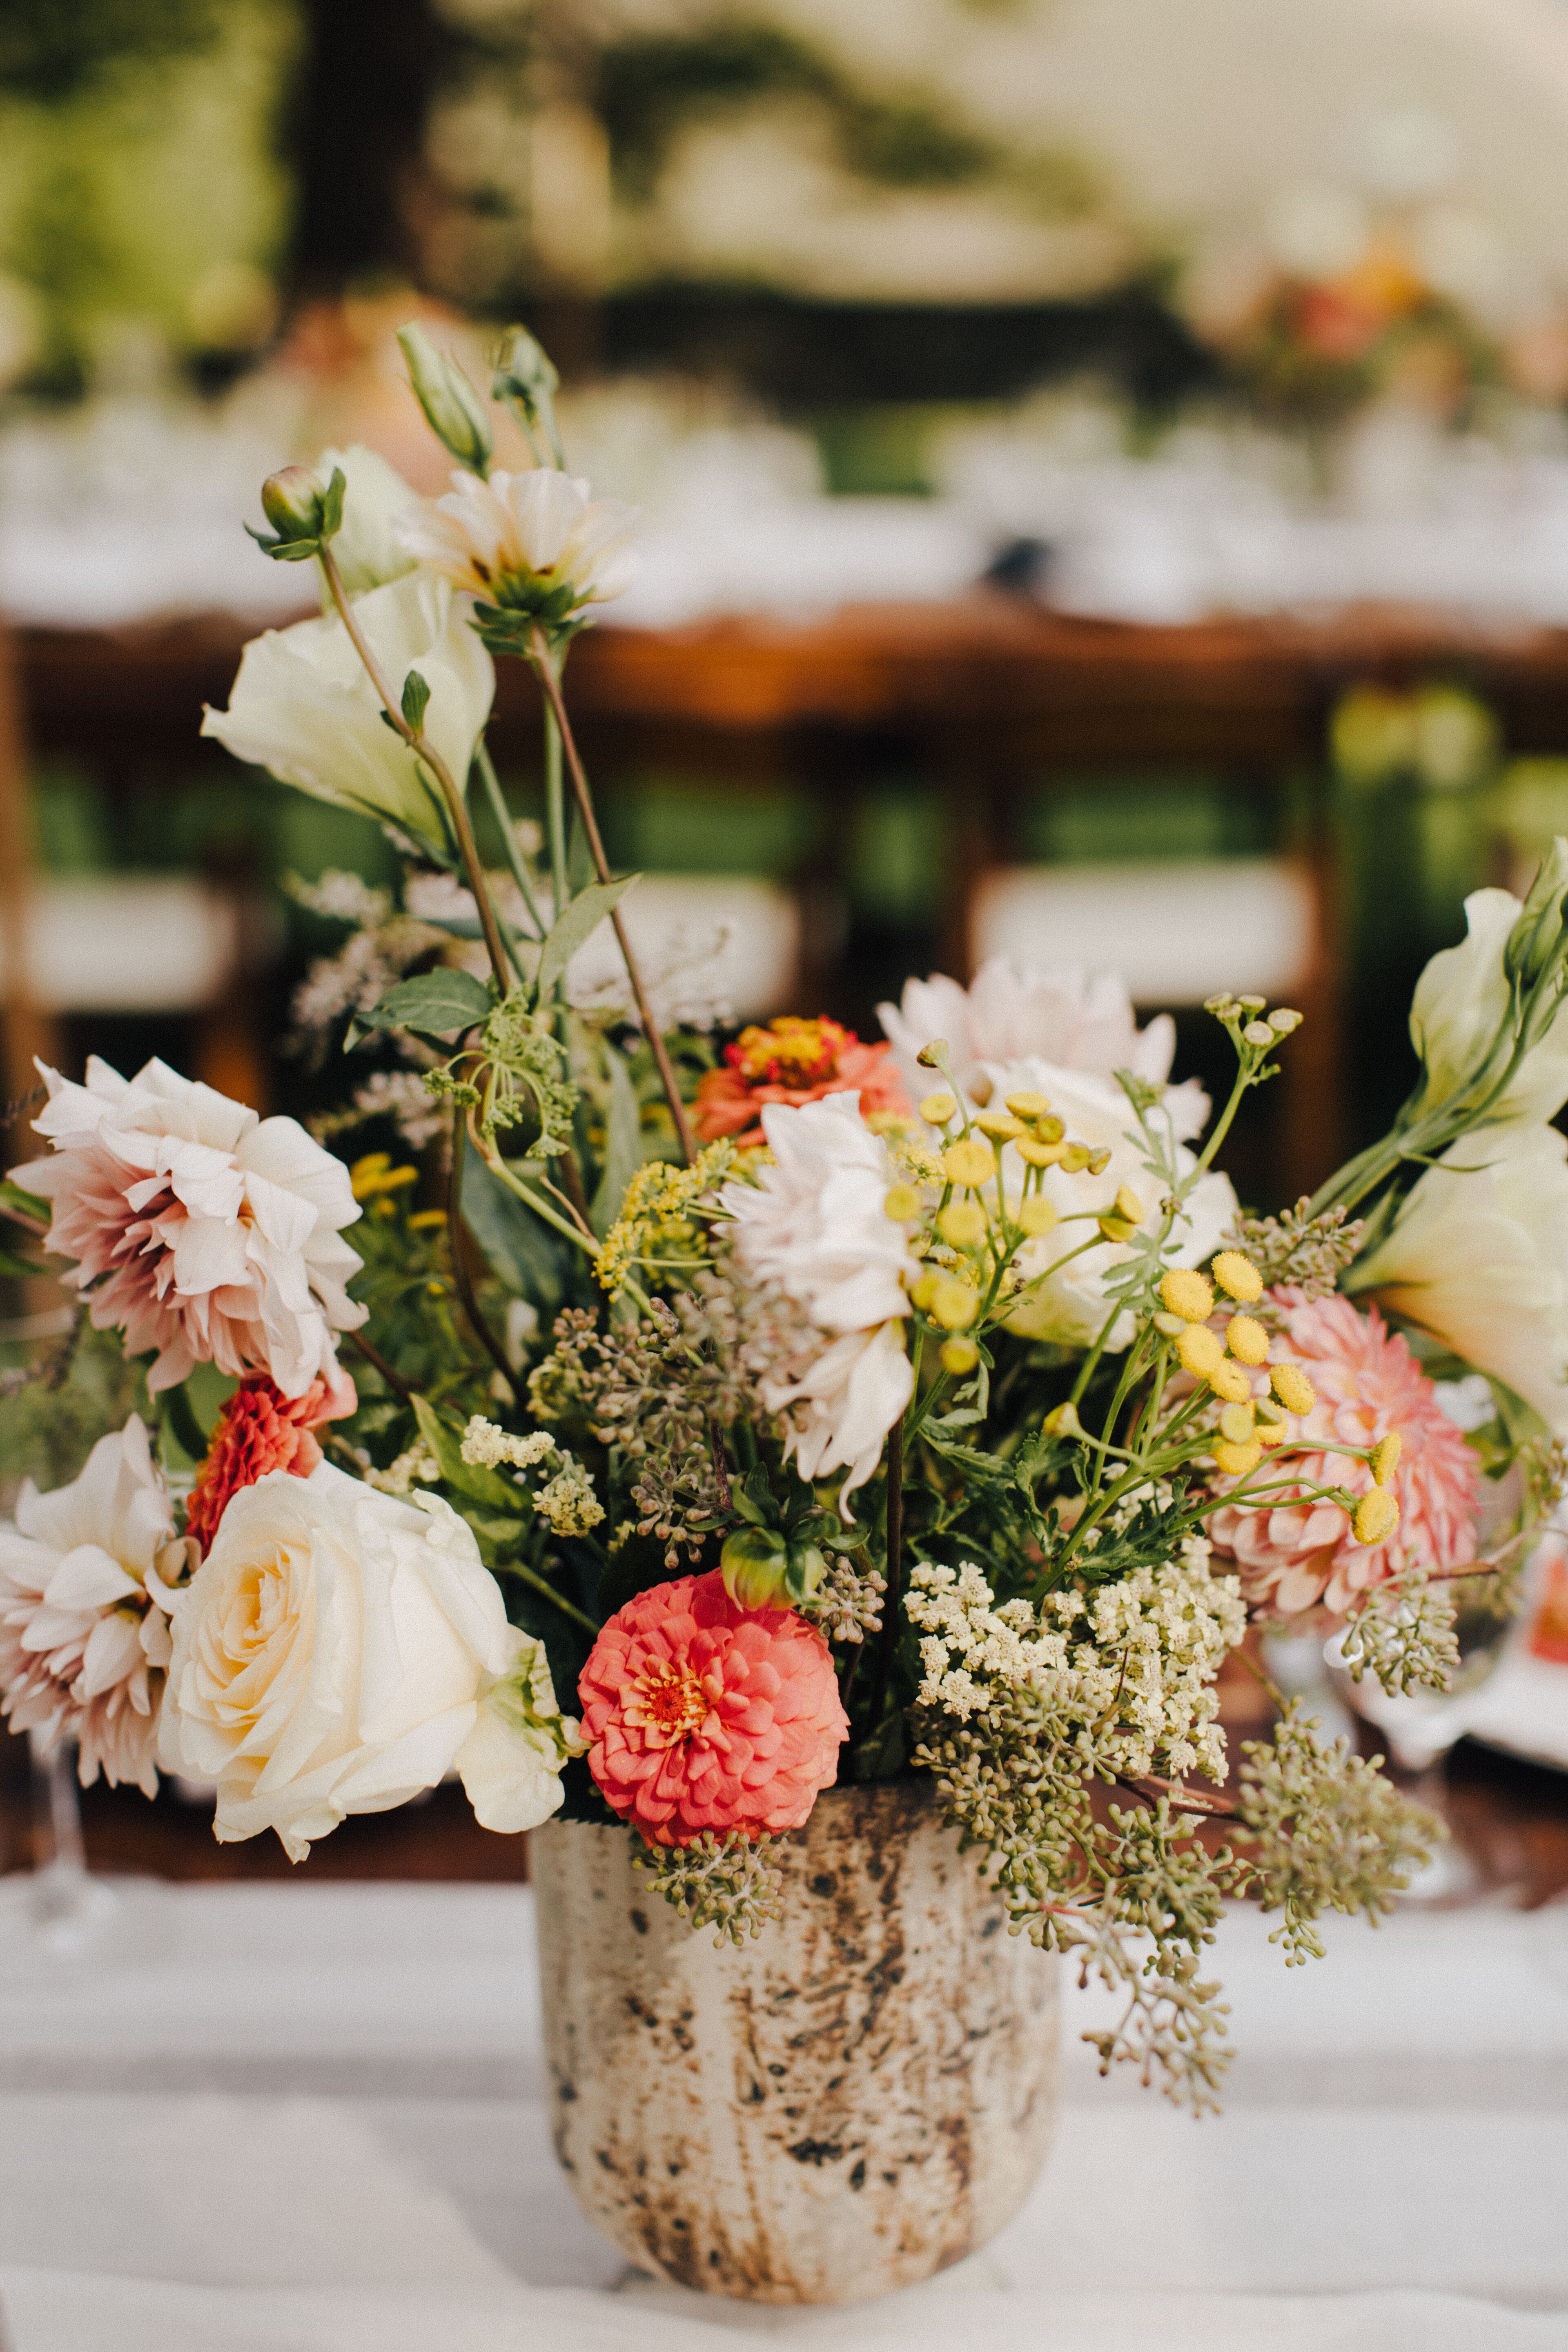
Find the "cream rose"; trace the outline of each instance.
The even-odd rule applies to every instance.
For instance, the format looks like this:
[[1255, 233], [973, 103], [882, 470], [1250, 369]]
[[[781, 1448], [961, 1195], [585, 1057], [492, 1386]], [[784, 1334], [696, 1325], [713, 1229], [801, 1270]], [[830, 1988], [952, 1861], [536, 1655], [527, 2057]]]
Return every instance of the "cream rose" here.
[[231, 1499], [207, 1557], [175, 1605], [160, 1746], [163, 1769], [217, 1782], [216, 1837], [236, 1842], [273, 1827], [294, 1861], [349, 1814], [393, 1809], [456, 1768], [482, 1825], [508, 1832], [536, 1825], [563, 1803], [560, 1765], [577, 1747], [575, 1724], [561, 1717], [540, 1643], [508, 1622], [499, 1585], [482, 1564], [471, 1529], [441, 1498], [425, 1494], [405, 1504], [322, 1464], [306, 1481], [273, 1472]]

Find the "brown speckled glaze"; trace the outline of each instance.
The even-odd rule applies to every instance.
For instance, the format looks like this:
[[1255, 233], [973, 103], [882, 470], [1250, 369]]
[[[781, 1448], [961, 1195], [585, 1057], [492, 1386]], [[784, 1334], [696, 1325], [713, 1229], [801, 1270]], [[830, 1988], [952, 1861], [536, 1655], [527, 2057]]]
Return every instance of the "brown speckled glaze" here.
[[1056, 1960], [1005, 1931], [1002, 1906], [933, 1812], [929, 1783], [827, 1790], [784, 1851], [785, 1916], [740, 1949], [690, 1927], [633, 1872], [627, 1832], [552, 1821], [531, 1837], [556, 2150], [584, 2212], [638, 2266], [693, 2288], [766, 2303], [842, 2303], [872, 2297], [922, 2279], [984, 2245], [1017, 2210], [1041, 2168], [1054, 2120], [1058, 2074]]

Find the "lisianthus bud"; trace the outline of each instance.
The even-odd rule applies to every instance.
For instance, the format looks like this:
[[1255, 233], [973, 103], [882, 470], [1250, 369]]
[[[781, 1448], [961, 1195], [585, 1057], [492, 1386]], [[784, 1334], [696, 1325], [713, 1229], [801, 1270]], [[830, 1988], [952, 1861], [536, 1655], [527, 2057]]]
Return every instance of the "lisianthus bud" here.
[[454, 359], [437, 351], [421, 327], [412, 321], [396, 331], [407, 367], [410, 384], [433, 431], [460, 466], [478, 475], [487, 475], [493, 450], [493, 436], [484, 402]]
[[791, 1544], [777, 1530], [748, 1525], [734, 1529], [725, 1540], [721, 1558], [721, 1570], [727, 1593], [741, 1608], [788, 1608], [811, 1599], [826, 1573], [826, 1561], [817, 1547], [806, 1541]]
[[1564, 898], [1568, 891], [1568, 840], [1556, 835], [1507, 940], [1503, 956], [1504, 972], [1526, 990], [1533, 986], [1563, 949], [1565, 923]]
[[321, 536], [324, 502], [322, 487], [310, 468], [296, 464], [270, 475], [261, 487], [261, 502], [266, 518], [282, 541], [316, 540]]
[[531, 438], [542, 431], [558, 462], [562, 461], [552, 399], [559, 387], [559, 374], [539, 341], [521, 326], [510, 330], [497, 355], [491, 383], [492, 398], [511, 407], [521, 417]]

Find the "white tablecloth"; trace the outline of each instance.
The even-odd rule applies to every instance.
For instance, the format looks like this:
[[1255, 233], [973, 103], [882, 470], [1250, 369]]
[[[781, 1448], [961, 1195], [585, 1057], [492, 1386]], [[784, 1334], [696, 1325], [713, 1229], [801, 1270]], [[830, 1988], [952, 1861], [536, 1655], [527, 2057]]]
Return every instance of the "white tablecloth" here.
[[530, 1897], [518, 1889], [299, 1884], [279, 1887], [121, 1888], [121, 1911], [98, 1955], [41, 1973], [0, 1955], [0, 2291], [12, 2352], [727, 2352], [757, 2334], [803, 2337], [818, 2352], [895, 2344], [910, 2352], [1568, 2352], [1568, 1911], [1405, 1914], [1380, 1933], [1336, 1921], [1327, 1963], [1286, 1972], [1254, 1914], [1232, 1916], [1219, 1950], [1239, 2053], [1224, 2120], [1194, 2124], [1132, 2084], [1101, 2084], [1079, 2042], [1093, 1999], [1069, 1997], [1065, 2104], [1055, 2151], [1030, 2204], [990, 2250], [926, 2287], [882, 2305], [833, 2312], [750, 2311], [638, 2281], [579, 2216], [551, 2154], [541, 2090]]

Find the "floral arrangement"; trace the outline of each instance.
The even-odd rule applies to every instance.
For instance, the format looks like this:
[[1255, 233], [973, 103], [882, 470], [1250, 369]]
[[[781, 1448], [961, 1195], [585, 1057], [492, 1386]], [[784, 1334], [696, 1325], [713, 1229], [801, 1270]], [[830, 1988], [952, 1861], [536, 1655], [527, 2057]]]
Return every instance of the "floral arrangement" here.
[[[1214, 1000], [1236, 1072], [1217, 1117], [1195, 1084], [1172, 1084], [1172, 1024], [1139, 1027], [1117, 981], [992, 964], [972, 984], [912, 980], [868, 1044], [826, 1018], [775, 1021], [716, 1051], [710, 1024], [659, 1019], [631, 955], [561, 688], [570, 640], [626, 577], [630, 516], [565, 471], [544, 353], [519, 330], [501, 350], [490, 392], [530, 436], [532, 469], [494, 471], [490, 404], [414, 331], [405, 337], [414, 392], [459, 470], [432, 506], [362, 451], [266, 483], [267, 552], [312, 568], [323, 613], [251, 644], [212, 735], [299, 788], [375, 814], [407, 861], [399, 903], [341, 875], [312, 887], [345, 941], [304, 983], [300, 1030], [360, 1059], [348, 1102], [312, 1135], [152, 1064], [130, 1081], [95, 1059], [79, 1085], [45, 1070], [38, 1153], [5, 1183], [14, 1269], [64, 1265], [81, 1312], [68, 1349], [34, 1369], [46, 1411], [103, 1333], [140, 1381], [140, 1403], [52, 1493], [26, 1487], [0, 1542], [0, 1692], [13, 1724], [79, 1744], [80, 1774], [155, 1789], [160, 1769], [211, 1782], [220, 1840], [275, 1830], [295, 1859], [350, 1813], [392, 1807], [456, 1772], [487, 1827], [514, 1832], [556, 1813], [626, 1827], [654, 1889], [737, 1941], [777, 1909], [776, 1851], [830, 1786], [917, 1776], [1001, 1891], [1011, 1925], [1125, 1994], [1100, 2051], [1201, 2108], [1224, 2064], [1222, 2013], [1202, 1962], [1227, 1895], [1258, 1898], [1292, 1961], [1317, 1951], [1325, 1910], [1384, 1912], [1436, 1825], [1283, 1697], [1274, 1735], [1229, 1758], [1215, 1685], [1257, 1626], [1337, 1627], [1347, 1668], [1396, 1689], [1444, 1683], [1458, 1655], [1455, 1605], [1500, 1594], [1561, 1484], [1568, 1405], [1568, 1146], [1550, 1122], [1568, 1097], [1568, 845], [1559, 842], [1527, 899], [1478, 893], [1464, 943], [1433, 959], [1412, 1008], [1422, 1076], [1391, 1133], [1283, 1216], [1247, 1214], [1217, 1161], [1242, 1098], [1274, 1077], [1300, 1016], [1246, 995]], [[484, 746], [498, 656], [532, 667], [545, 710], [543, 829], [514, 824]], [[619, 996], [574, 985], [575, 960], [607, 922], [626, 965]], [[348, 1166], [323, 1141], [376, 1122], [416, 1157], [370, 1148]]]

